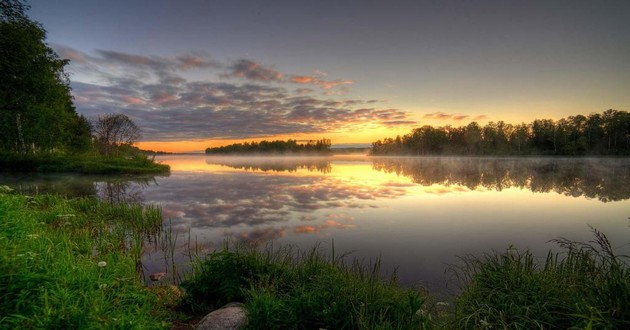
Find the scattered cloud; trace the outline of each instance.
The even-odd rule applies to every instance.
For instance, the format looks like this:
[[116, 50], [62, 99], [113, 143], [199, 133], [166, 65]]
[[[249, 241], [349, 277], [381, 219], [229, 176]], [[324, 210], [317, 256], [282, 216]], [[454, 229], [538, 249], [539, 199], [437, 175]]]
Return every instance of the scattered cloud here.
[[290, 76], [287, 81], [297, 84], [307, 84], [320, 86], [322, 88], [327, 90], [338, 86], [347, 85], [351, 85], [355, 83], [353, 80], [323, 80], [316, 76]]
[[229, 67], [229, 71], [227, 73], [221, 74], [221, 77], [228, 78], [236, 77], [256, 81], [262, 81], [266, 82], [271, 81], [281, 81], [283, 76], [282, 74], [271, 67], [267, 67], [251, 60], [241, 59]]
[[[324, 73], [318, 72], [311, 76], [286, 76], [269, 66], [265, 66], [250, 60], [240, 60], [229, 66], [224, 66], [208, 55], [192, 53], [171, 57], [137, 55], [113, 51], [97, 50], [93, 55], [62, 46], [55, 46], [60, 57], [72, 59], [69, 69], [77, 78], [72, 81], [73, 94], [78, 111], [92, 118], [107, 113], [126, 113], [142, 128], [144, 140], [161, 141], [170, 141], [221, 138], [250, 138], [299, 133], [326, 133], [368, 123], [391, 127], [414, 124], [409, 113], [401, 110], [372, 107], [377, 100], [344, 99], [316, 96], [313, 89], [301, 87], [294, 90], [288, 89], [292, 84], [289, 80], [300, 77], [298, 85], [308, 84], [333, 91], [333, 87], [352, 84], [350, 80], [323, 80]], [[209, 80], [193, 80], [187, 77], [188, 71], [208, 73]], [[220, 81], [218, 77], [238, 77], [240, 81]], [[227, 73], [217, 72], [227, 67]]]
[[[471, 117], [470, 115], [458, 114], [453, 114], [441, 112], [432, 112], [434, 113], [429, 113], [424, 115], [423, 118], [428, 119], [447, 120], [460, 121], [470, 119]], [[473, 118], [471, 119], [474, 120], [478, 120], [486, 118], [486, 116], [484, 115], [480, 115]]]

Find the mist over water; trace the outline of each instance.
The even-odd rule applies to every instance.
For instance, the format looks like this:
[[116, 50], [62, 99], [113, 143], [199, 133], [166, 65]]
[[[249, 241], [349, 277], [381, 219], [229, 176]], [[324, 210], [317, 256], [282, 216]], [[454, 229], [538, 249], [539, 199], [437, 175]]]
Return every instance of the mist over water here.
[[[396, 270], [403, 285], [423, 285], [436, 292], [447, 292], [445, 266], [458, 262], [457, 256], [507, 249], [510, 245], [522, 249], [529, 248], [542, 259], [553, 246], [547, 241], [559, 237], [585, 241], [591, 240], [590, 225], [605, 233], [620, 253], [629, 253], [630, 221], [630, 159], [516, 158], [397, 157], [338, 156], [332, 157], [241, 157], [163, 156], [157, 159], [172, 166], [171, 176], [127, 178], [60, 176], [3, 177], [0, 181], [31, 193], [57, 191], [71, 195], [95, 195], [112, 202], [139, 202], [159, 204], [162, 208], [177, 269], [185, 269], [189, 248], [201, 254], [220, 248], [227, 238], [263, 246], [267, 243], [295, 245], [308, 250], [320, 241], [322, 249], [329, 249], [334, 239], [336, 253], [350, 253], [349, 260], [354, 257], [368, 261], [381, 255], [385, 270]], [[143, 261], [147, 274], [162, 271], [173, 272], [164, 243], [148, 243]]]

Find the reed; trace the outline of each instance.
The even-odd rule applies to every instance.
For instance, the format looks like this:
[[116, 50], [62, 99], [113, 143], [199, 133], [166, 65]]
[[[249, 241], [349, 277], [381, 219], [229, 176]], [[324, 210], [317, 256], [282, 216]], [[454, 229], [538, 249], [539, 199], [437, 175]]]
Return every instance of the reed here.
[[300, 251], [288, 246], [276, 248], [269, 244], [263, 251], [240, 245], [226, 245], [222, 250], [212, 253], [196, 265], [195, 275], [182, 284], [187, 293], [183, 303], [198, 311], [220, 306], [228, 302], [244, 302], [248, 311], [249, 319], [248, 328], [255, 329], [417, 329], [429, 327], [428, 320], [420, 311], [425, 299], [419, 292], [397, 286], [395, 275], [383, 280], [378, 259], [370, 264], [355, 261], [346, 264], [343, 256], [328, 256], [322, 253], [319, 245], [308, 251]]
[[464, 266], [456, 270], [460, 279], [465, 284], [463, 292], [456, 300], [457, 311], [454, 319], [457, 328], [468, 329], [494, 328], [509, 329], [595, 329], [615, 329], [630, 328], [630, 273], [627, 262], [628, 256], [616, 256], [609, 241], [603, 233], [592, 228], [595, 237], [594, 241], [587, 243], [576, 242], [565, 239], [557, 239], [553, 241], [564, 251], [560, 253], [549, 252], [543, 263], [538, 263], [531, 252], [509, 249], [503, 253], [495, 252], [476, 257], [470, 256], [463, 258]]

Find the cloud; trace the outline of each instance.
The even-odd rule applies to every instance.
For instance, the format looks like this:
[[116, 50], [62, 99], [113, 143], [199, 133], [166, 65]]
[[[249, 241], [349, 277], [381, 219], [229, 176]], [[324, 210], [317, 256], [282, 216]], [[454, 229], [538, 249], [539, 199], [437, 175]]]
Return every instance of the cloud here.
[[[189, 53], [171, 57], [149, 56], [112, 51], [98, 50], [92, 55], [66, 47], [56, 46], [60, 56], [76, 59], [70, 63], [69, 69], [77, 78], [72, 81], [73, 94], [77, 111], [91, 118], [107, 113], [124, 113], [131, 117], [143, 131], [143, 139], [153, 141], [171, 141], [222, 138], [252, 138], [303, 133], [322, 133], [355, 128], [361, 125], [374, 124], [390, 127], [413, 124], [409, 113], [399, 110], [363, 106], [375, 100], [343, 99], [313, 95], [313, 89], [300, 87], [295, 90], [288, 89], [287, 78], [272, 67], [264, 66], [249, 60], [241, 60], [228, 67], [228, 76], [243, 77], [245, 81], [234, 82], [215, 80], [191, 80], [186, 73], [194, 69], [196, 74], [205, 70], [213, 77], [226, 76], [215, 70], [223, 66], [208, 55]], [[312, 85], [321, 87], [326, 84], [349, 83], [349, 81], [323, 81], [320, 75], [313, 75]]]
[[356, 82], [352, 80], [323, 80], [316, 76], [305, 76], [295, 75], [287, 78], [289, 82], [297, 84], [306, 84], [315, 85], [327, 90], [338, 86], [345, 85], [352, 85]]
[[282, 74], [271, 67], [267, 67], [260, 64], [251, 60], [241, 59], [229, 67], [229, 72], [221, 75], [223, 77], [227, 78], [234, 77], [245, 78], [250, 80], [259, 81], [280, 81], [283, 76]]
[[306, 94], [314, 92], [314, 90], [309, 88], [299, 88], [295, 89], [294, 93], [300, 95]]
[[[458, 114], [452, 114], [441, 112], [436, 112], [432, 113], [424, 114], [423, 118], [427, 119], [448, 120], [461, 121], [470, 118], [470, 115]], [[487, 117], [485, 115], [481, 115], [473, 118], [473, 120], [477, 120], [482, 119]]]
[[[303, 85], [312, 85], [317, 86], [325, 90], [329, 90], [339, 86], [353, 85], [355, 81], [346, 79], [328, 80], [321, 79], [328, 74], [316, 70], [314, 75], [286, 75], [281, 73], [271, 66], [267, 66], [251, 60], [244, 59], [240, 59], [228, 67], [228, 71], [221, 74], [221, 78], [242, 78], [253, 81], [274, 82], [282, 82]], [[307, 89], [299, 89], [298, 95], [310, 92], [313, 90]], [[330, 91], [331, 95], [334, 92]]]

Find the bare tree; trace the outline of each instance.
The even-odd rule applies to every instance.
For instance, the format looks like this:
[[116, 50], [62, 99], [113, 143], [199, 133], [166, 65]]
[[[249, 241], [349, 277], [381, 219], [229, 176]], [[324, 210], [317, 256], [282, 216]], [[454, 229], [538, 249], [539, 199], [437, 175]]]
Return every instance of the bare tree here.
[[117, 153], [122, 145], [131, 145], [141, 137], [141, 131], [129, 117], [123, 114], [109, 114], [104, 116], [99, 117], [94, 124], [94, 129], [93, 133], [97, 143], [100, 147], [103, 154], [108, 157], [109, 157]]

